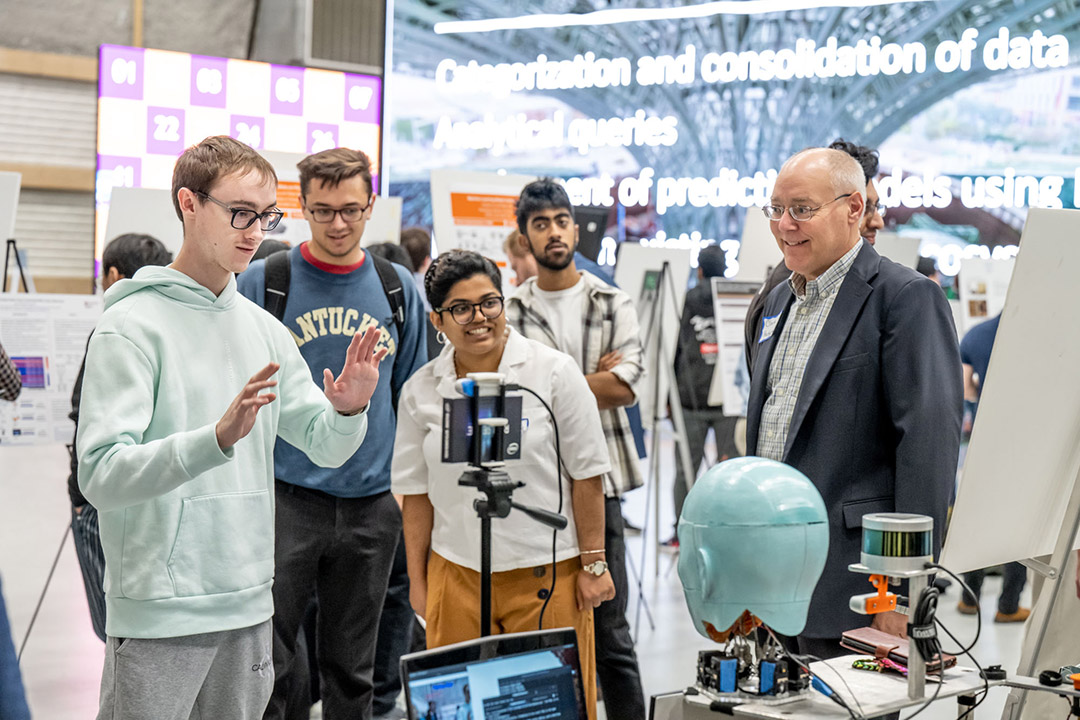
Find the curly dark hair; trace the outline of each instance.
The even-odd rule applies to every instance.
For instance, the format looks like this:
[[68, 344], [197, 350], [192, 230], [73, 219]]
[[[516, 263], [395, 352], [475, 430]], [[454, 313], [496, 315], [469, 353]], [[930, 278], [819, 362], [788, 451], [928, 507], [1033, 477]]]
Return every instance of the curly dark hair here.
[[497, 289], [502, 288], [502, 278], [496, 262], [474, 251], [458, 249], [454, 249], [443, 253], [436, 257], [425, 273], [424, 282], [425, 293], [432, 308], [441, 308], [452, 287], [457, 283], [477, 275], [486, 275]]
[[859, 163], [863, 170], [865, 179], [868, 184], [875, 178], [878, 173], [879, 161], [878, 150], [860, 145], [838, 138], [830, 144], [828, 148], [842, 151], [850, 155]]

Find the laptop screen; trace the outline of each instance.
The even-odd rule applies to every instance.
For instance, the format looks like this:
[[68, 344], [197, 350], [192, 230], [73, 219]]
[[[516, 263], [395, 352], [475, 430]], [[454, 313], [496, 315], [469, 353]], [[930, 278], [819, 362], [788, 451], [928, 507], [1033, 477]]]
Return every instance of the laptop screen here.
[[572, 629], [564, 629], [488, 637], [402, 657], [401, 663], [410, 717], [416, 720], [585, 720], [581, 675], [575, 635]]

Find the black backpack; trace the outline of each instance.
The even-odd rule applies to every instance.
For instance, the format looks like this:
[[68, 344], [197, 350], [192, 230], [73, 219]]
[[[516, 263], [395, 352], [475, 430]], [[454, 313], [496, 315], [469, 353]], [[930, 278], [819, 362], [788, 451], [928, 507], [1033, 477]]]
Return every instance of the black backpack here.
[[[264, 308], [280, 321], [284, 322], [285, 309], [290, 286], [291, 274], [290, 253], [284, 249], [266, 257], [264, 268]], [[405, 314], [403, 285], [391, 262], [368, 251], [365, 256], [372, 260], [392, 312], [393, 321], [398, 333], [399, 343], [403, 335]], [[396, 410], [397, 402], [397, 392], [393, 396], [393, 404]]]

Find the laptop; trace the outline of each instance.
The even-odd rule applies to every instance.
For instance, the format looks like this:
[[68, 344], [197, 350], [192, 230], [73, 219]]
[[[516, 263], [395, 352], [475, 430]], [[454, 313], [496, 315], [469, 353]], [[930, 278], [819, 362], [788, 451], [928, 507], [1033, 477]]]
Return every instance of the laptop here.
[[410, 720], [517, 720], [532, 719], [587, 720], [576, 636], [572, 628], [490, 636], [404, 656], [401, 661], [402, 678]]

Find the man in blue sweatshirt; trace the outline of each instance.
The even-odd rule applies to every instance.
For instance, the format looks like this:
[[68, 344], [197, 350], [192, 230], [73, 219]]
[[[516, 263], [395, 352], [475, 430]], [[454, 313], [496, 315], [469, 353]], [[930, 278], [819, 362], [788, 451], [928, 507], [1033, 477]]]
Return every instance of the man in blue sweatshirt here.
[[273, 445], [279, 435], [322, 465], [340, 465], [353, 455], [365, 436], [368, 404], [377, 385], [383, 350], [376, 349], [377, 332], [353, 333], [348, 350], [326, 364], [321, 393], [289, 333], [269, 315], [237, 293], [234, 275], [247, 265], [264, 236], [282, 217], [276, 206], [276, 176], [272, 167], [251, 148], [228, 137], [210, 137], [182, 153], [174, 170], [172, 196], [185, 233], [182, 248], [170, 267], [147, 267], [113, 285], [105, 296], [106, 309], [88, 346], [77, 440], [80, 489], [99, 512], [100, 535], [106, 559], [107, 640], [99, 719], [184, 720], [195, 717], [261, 718], [272, 687], [271, 632], [274, 536]]
[[[406, 267], [392, 266], [404, 296], [404, 316], [399, 328], [372, 256], [359, 246], [375, 201], [370, 162], [363, 152], [340, 147], [309, 156], [299, 163], [302, 207], [313, 238], [289, 251], [289, 283], [282, 319], [314, 375], [345, 348], [353, 331], [370, 328], [379, 333], [378, 346], [393, 358], [374, 391], [369, 412], [369, 433], [363, 446], [339, 469], [320, 468], [287, 440], [279, 441], [274, 451], [277, 504], [276, 577], [274, 587], [274, 690], [265, 718], [283, 718], [305, 659], [296, 660], [298, 631], [311, 598], [316, 596], [318, 611], [316, 644], [324, 719], [371, 718], [376, 636], [402, 523], [399, 507], [390, 492], [390, 468], [396, 424], [394, 400], [406, 380], [426, 361], [424, 306]], [[257, 303], [265, 302], [266, 261], [257, 261], [237, 280], [240, 292]]]

